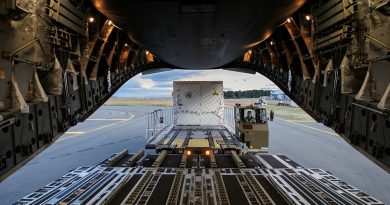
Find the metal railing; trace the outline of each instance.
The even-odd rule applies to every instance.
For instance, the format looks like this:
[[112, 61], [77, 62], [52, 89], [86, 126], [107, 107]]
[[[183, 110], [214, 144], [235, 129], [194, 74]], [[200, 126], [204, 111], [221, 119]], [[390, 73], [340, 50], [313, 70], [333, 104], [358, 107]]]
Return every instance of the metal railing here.
[[148, 113], [148, 123], [146, 133], [146, 140], [148, 141], [154, 138], [163, 130], [169, 126], [172, 125], [173, 119], [173, 109], [171, 108], [162, 108], [164, 109], [159, 109], [155, 110], [152, 112]]
[[[162, 108], [164, 109], [159, 109], [155, 110], [152, 112], [148, 113], [148, 121], [146, 133], [146, 140], [149, 141], [153, 139], [158, 135], [165, 129], [173, 124], [174, 119], [173, 112], [173, 108]], [[234, 108], [226, 107], [224, 109], [224, 117], [223, 121], [225, 126], [232, 129], [233, 130], [235, 130], [235, 125]]]
[[235, 123], [234, 108], [229, 107], [225, 107], [224, 110], [224, 125], [227, 127], [232, 128], [230, 129], [235, 130]]

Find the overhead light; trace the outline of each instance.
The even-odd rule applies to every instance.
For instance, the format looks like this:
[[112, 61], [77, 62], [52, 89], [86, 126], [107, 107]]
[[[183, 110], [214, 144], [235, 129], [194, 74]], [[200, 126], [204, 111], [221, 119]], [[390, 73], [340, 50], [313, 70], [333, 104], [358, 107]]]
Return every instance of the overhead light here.
[[206, 152], [207, 157], [208, 156], [210, 155], [210, 151], [208, 149]]
[[310, 15], [306, 15], [305, 18], [308, 22], [309, 21], [311, 20], [311, 16]]
[[108, 22], [109, 27], [110, 26], [112, 25], [112, 21], [110, 19]]
[[126, 43], [123, 45], [126, 47], [129, 45]]
[[251, 60], [252, 50], [248, 50], [248, 51], [244, 53], [243, 57], [243, 61], [245, 62], [249, 62]]
[[274, 44], [272, 40], [270, 43], [270, 45], [273, 45]]
[[188, 157], [189, 156], [192, 154], [190, 150], [188, 150], [187, 153]]
[[287, 18], [287, 22], [290, 23], [291, 23], [291, 19], [289, 18]]
[[89, 17], [88, 20], [90, 23], [93, 23], [95, 19], [93, 18], [95, 17]]
[[145, 51], [145, 55], [147, 62], [154, 62], [154, 57], [152, 53], [150, 51], [146, 50]]

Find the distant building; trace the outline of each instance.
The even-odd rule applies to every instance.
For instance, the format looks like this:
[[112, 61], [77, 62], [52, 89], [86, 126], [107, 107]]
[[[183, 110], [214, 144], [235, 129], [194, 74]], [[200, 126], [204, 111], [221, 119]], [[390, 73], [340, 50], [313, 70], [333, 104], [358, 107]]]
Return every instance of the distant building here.
[[269, 84], [271, 85], [267, 85], [261, 90], [269, 90], [270, 92], [270, 97], [266, 99], [268, 100], [277, 101], [290, 101], [290, 98], [281, 90], [275, 85], [273, 84]]
[[290, 98], [282, 91], [278, 88], [270, 90], [270, 94], [271, 100], [284, 101], [290, 100]]

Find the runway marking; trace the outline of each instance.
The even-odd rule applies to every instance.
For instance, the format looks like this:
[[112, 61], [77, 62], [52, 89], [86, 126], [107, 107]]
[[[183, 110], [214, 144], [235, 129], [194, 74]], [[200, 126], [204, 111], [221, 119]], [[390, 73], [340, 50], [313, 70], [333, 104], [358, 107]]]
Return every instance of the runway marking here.
[[109, 127], [120, 124], [124, 122], [126, 122], [132, 120], [135, 116], [132, 114], [130, 114], [130, 117], [125, 119], [120, 120], [116, 120], [116, 122], [102, 126], [92, 129], [85, 131], [79, 131], [73, 132], [71, 131], [67, 132], [64, 133], [68, 134], [74, 134], [65, 138], [63, 137], [57, 140], [56, 142], [60, 142], [60, 141], [72, 139], [72, 138], [77, 137], [81, 135], [93, 132]]
[[326, 131], [316, 128], [306, 125], [302, 124], [292, 121], [281, 119], [280, 118], [277, 120], [280, 120], [293, 124], [308, 128], [316, 131], [324, 133], [335, 136], [339, 136], [338, 134]]
[[126, 139], [120, 140], [117, 142], [121, 142], [131, 140], [131, 138]]
[[26, 166], [31, 165], [38, 164], [40, 162], [38, 161], [34, 161], [36, 162], [31, 162], [26, 164]]
[[103, 144], [99, 146], [105, 146], [115, 144], [111, 142], [112, 143]]
[[313, 122], [317, 122], [314, 120], [286, 120], [289, 122], [310, 122], [308, 123]]
[[86, 148], [81, 150], [76, 151], [79, 152], [87, 151], [95, 148], [91, 147], [90, 148]]
[[48, 159], [55, 159], [61, 157], [72, 155], [69, 153], [65, 154], [64, 154], [56, 156], [51, 157]]
[[90, 118], [92, 119], [87, 119], [87, 121], [126, 121], [129, 119], [122, 119], [108, 118], [107, 119], [101, 118]]
[[76, 131], [68, 131], [70, 132], [65, 132], [65, 134], [83, 134], [86, 132]]

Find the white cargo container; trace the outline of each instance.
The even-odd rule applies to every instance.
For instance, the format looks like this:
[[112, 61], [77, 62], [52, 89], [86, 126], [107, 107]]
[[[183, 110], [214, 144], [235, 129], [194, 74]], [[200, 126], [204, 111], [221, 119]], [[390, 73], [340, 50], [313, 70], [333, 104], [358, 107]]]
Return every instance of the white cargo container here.
[[172, 95], [173, 99], [174, 125], [223, 125], [224, 100], [223, 93], [223, 85], [222, 81], [173, 81], [173, 91]]

